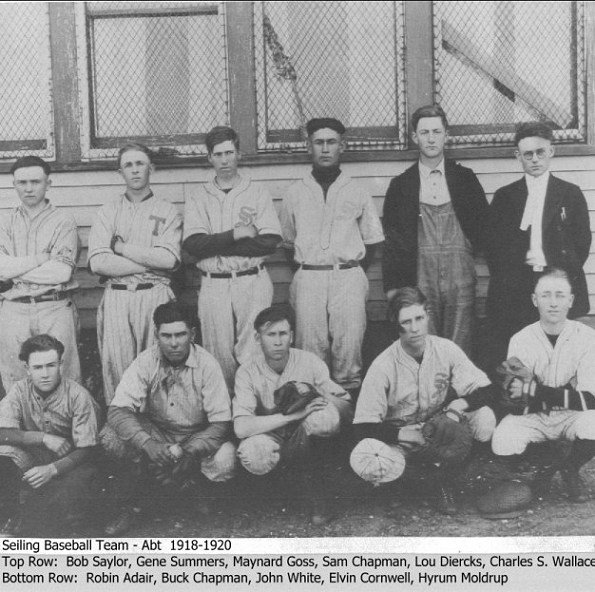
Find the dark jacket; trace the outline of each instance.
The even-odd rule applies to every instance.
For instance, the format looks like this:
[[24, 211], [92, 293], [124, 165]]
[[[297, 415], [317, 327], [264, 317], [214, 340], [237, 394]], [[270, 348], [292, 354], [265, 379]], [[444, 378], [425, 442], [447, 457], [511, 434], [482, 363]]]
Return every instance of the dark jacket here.
[[[417, 162], [391, 181], [384, 201], [383, 223], [385, 238], [383, 261], [383, 282], [385, 291], [406, 286], [415, 286], [417, 282], [418, 234], [419, 199], [420, 189], [419, 167]], [[489, 209], [483, 188], [472, 170], [447, 159], [445, 165], [445, 177], [455, 213], [465, 235], [476, 251], [485, 251]]]
[[[547, 265], [564, 269], [570, 276], [574, 286], [575, 300], [570, 314], [574, 317], [589, 313], [588, 291], [583, 266], [589, 254], [591, 239], [589, 212], [585, 198], [578, 186], [550, 175], [545, 198], [542, 226], [542, 246]], [[531, 269], [525, 262], [527, 252], [530, 246], [530, 229], [523, 231], [520, 227], [528, 194], [525, 177], [496, 191], [491, 206], [491, 237], [488, 255], [490, 263], [491, 277], [488, 294], [488, 315], [495, 317], [507, 311], [500, 308], [511, 306], [506, 292], [518, 285], [522, 277], [530, 273]]]

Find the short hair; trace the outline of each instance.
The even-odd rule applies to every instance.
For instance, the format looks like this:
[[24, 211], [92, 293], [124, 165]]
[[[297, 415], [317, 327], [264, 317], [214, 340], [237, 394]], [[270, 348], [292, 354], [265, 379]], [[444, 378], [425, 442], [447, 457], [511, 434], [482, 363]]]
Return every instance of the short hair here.
[[553, 132], [551, 127], [547, 124], [543, 122], [522, 122], [517, 125], [514, 141], [517, 147], [521, 140], [530, 137], [540, 137], [553, 143]]
[[274, 305], [261, 311], [256, 317], [254, 321], [254, 329], [258, 331], [265, 326], [279, 322], [284, 320], [288, 322], [292, 331], [295, 329], [295, 314], [290, 305]]
[[21, 168], [36, 167], [41, 167], [47, 177], [51, 174], [51, 168], [49, 164], [38, 156], [25, 156], [16, 160], [13, 164], [10, 170], [10, 174], [14, 174], [16, 170]]
[[335, 118], [313, 118], [308, 121], [306, 125], [306, 131], [309, 138], [317, 131], [321, 129], [330, 129], [336, 132], [342, 136], [346, 133], [346, 129], [342, 122]]
[[132, 151], [138, 151], [142, 152], [146, 154], [148, 158], [150, 163], [153, 163], [155, 155], [151, 149], [145, 145], [137, 142], [128, 142], [119, 149], [117, 159], [118, 169], [121, 165], [121, 159], [123, 155], [127, 152]]
[[208, 154], [212, 154], [213, 151], [216, 145], [228, 141], [232, 141], [237, 151], [240, 149], [240, 140], [238, 134], [233, 128], [226, 126], [216, 126], [209, 131], [206, 136], [205, 142]]
[[389, 300], [388, 305], [389, 319], [397, 324], [401, 332], [401, 327], [399, 323], [399, 315], [401, 310], [410, 306], [417, 305], [422, 305], [427, 311], [427, 298], [418, 287], [405, 287], [397, 290], [394, 296]]
[[544, 272], [535, 282], [534, 288], [534, 292], [535, 292], [540, 281], [545, 278], [549, 278], [560, 279], [565, 280], [568, 284], [570, 288], [571, 293], [574, 293], [574, 288], [573, 283], [568, 273], [564, 270], [560, 268], [552, 267], [548, 267]]
[[411, 119], [412, 131], [416, 132], [419, 121], [423, 118], [440, 117], [444, 126], [445, 130], [448, 129], [448, 122], [446, 114], [440, 105], [436, 104], [426, 105], [419, 108], [412, 114]]
[[170, 301], [156, 307], [153, 313], [153, 321], [156, 329], [159, 330], [161, 325], [177, 322], [184, 322], [190, 330], [194, 325], [194, 317], [191, 308], [177, 301]]
[[48, 334], [40, 334], [27, 339], [21, 346], [19, 354], [19, 360], [28, 364], [31, 353], [56, 350], [58, 354], [59, 359], [61, 359], [65, 349], [63, 343], [54, 337]]

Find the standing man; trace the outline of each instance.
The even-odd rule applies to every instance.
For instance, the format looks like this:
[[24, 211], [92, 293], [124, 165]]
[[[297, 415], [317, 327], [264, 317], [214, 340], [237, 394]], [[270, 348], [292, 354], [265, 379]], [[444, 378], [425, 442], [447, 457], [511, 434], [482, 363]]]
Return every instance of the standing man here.
[[249, 360], [257, 349], [254, 339], [252, 324], [258, 312], [272, 303], [273, 286], [264, 264], [265, 257], [273, 253], [281, 241], [279, 222], [271, 199], [267, 191], [252, 182], [248, 175], [238, 173], [240, 154], [239, 138], [232, 128], [220, 126], [212, 129], [206, 136], [208, 159], [215, 169], [215, 174], [206, 184], [201, 186], [197, 195], [186, 200], [184, 223], [184, 250], [198, 259], [197, 266], [202, 272], [201, 287], [197, 298], [203, 345], [221, 364], [226, 381], [231, 393], [237, 366]]
[[[98, 443], [98, 407], [89, 393], [77, 383], [62, 376], [63, 344], [52, 336], [43, 334], [27, 339], [22, 345], [19, 356], [27, 371], [27, 378], [16, 383], [0, 404], [0, 454], [1, 494], [6, 521], [2, 534], [17, 536], [21, 533], [22, 519], [29, 519], [32, 528], [37, 520], [55, 520], [54, 526], [70, 526], [69, 521], [80, 519], [85, 510], [90, 510], [91, 496], [97, 471], [91, 463], [93, 453]], [[22, 512], [18, 501], [22, 486], [28, 497]], [[57, 536], [55, 529], [45, 535]]]
[[173, 204], [154, 195], [150, 186], [150, 176], [154, 169], [151, 152], [145, 145], [130, 143], [121, 148], [118, 155], [119, 171], [126, 184], [125, 194], [101, 207], [90, 232], [88, 257], [91, 270], [102, 277], [100, 281], [105, 283], [105, 292], [98, 310], [98, 337], [102, 366], [105, 401], [109, 405], [125, 370], [139, 354], [155, 342], [150, 320], [152, 312], [158, 305], [174, 298], [170, 285], [171, 272], [179, 265], [182, 228], [181, 216]]
[[[516, 410], [502, 419], [493, 434], [492, 450], [506, 464], [513, 464], [520, 459], [530, 445], [554, 440], [569, 440], [573, 442], [571, 452], [562, 469], [562, 475], [571, 501], [584, 502], [587, 498], [583, 490], [579, 473], [580, 468], [595, 455], [595, 331], [581, 322], [567, 319], [574, 303], [573, 288], [567, 273], [557, 268], [544, 273], [537, 281], [531, 301], [539, 313], [539, 320], [523, 329], [511, 338], [508, 352], [509, 362], [515, 363], [517, 376], [509, 386], [510, 401], [516, 405]], [[544, 490], [560, 465], [540, 476], [533, 486]]]
[[340, 158], [345, 146], [343, 138], [346, 129], [340, 121], [331, 118], [311, 119], [306, 126], [308, 137], [308, 148], [313, 164], [312, 171], [289, 188], [284, 200], [281, 220], [285, 247], [298, 266], [290, 288], [290, 301], [296, 313], [296, 347], [312, 352], [330, 365], [332, 379], [346, 389], [357, 390], [361, 384], [362, 360], [361, 349], [366, 326], [366, 301], [368, 293], [368, 281], [365, 270], [373, 258], [375, 246], [384, 240], [381, 224], [370, 194], [363, 186], [343, 173], [340, 168]]
[[194, 330], [189, 312], [177, 302], [169, 302], [156, 308], [153, 315], [156, 344], [141, 353], [125, 373], [108, 410], [107, 425], [101, 433], [101, 442], [107, 453], [120, 462], [117, 480], [122, 512], [106, 527], [106, 534], [113, 536], [124, 533], [134, 522], [133, 509], [147, 492], [154, 480], [183, 488], [202, 474], [211, 481], [226, 481], [232, 477], [235, 469], [235, 447], [229, 440], [231, 433], [231, 405], [228, 392], [219, 364], [207, 351], [194, 343]]
[[383, 280], [387, 299], [392, 298], [398, 288], [417, 285], [428, 298], [428, 310], [431, 332], [452, 340], [468, 354], [471, 352], [476, 280], [474, 252], [485, 250], [489, 208], [484, 191], [472, 170], [444, 158], [444, 148], [447, 137], [447, 120], [445, 112], [437, 104], [418, 108], [412, 115], [412, 138], [419, 150], [419, 161], [390, 182], [384, 204], [383, 224], [386, 237], [383, 258]]
[[34, 155], [19, 158], [12, 166], [13, 184], [22, 204], [0, 219], [0, 278], [8, 289], [1, 293], [0, 320], [0, 371], [5, 391], [9, 392], [14, 383], [25, 377], [25, 370], [18, 357], [21, 346], [29, 337], [43, 333], [49, 333], [64, 343], [63, 375], [76, 381], [80, 380], [80, 365], [77, 347], [77, 316], [71, 293], [78, 286], [72, 278], [78, 255], [78, 239], [76, 223], [73, 217], [54, 207], [45, 196], [51, 184], [49, 164]]
[[589, 310], [588, 292], [583, 266], [589, 254], [591, 235], [587, 203], [579, 187], [549, 174], [549, 169], [554, 153], [552, 130], [543, 122], [520, 124], [515, 135], [516, 156], [525, 173], [523, 178], [497, 190], [491, 205], [491, 237], [489, 251], [491, 277], [488, 290], [487, 311], [490, 340], [493, 345], [490, 363], [492, 367], [504, 358], [510, 337], [529, 323], [537, 320], [537, 312], [530, 299], [535, 283], [546, 267], [557, 267], [566, 271], [573, 285], [574, 302], [569, 314], [570, 318], [587, 314]]
[[[311, 519], [316, 526], [328, 522], [325, 499], [327, 481], [323, 464], [327, 457], [324, 444], [350, 423], [353, 415], [350, 397], [341, 387], [331, 381], [327, 366], [312, 353], [292, 348], [294, 321], [293, 311], [287, 307], [271, 307], [260, 312], [254, 322], [257, 340], [264, 354], [239, 367], [236, 375], [233, 411], [235, 433], [241, 441], [238, 450], [238, 457], [246, 470], [257, 475], [269, 473], [280, 464], [285, 467], [289, 466], [298, 473], [303, 494], [311, 503]], [[317, 396], [297, 411], [284, 414], [278, 408], [275, 391], [293, 380], [298, 388], [316, 392]]]
[[[461, 412], [468, 417], [474, 439], [489, 443], [496, 423], [493, 411], [486, 405], [493, 402], [496, 392], [486, 375], [473, 364], [459, 347], [449, 340], [428, 334], [429, 317], [425, 297], [418, 288], [407, 287], [398, 290], [389, 302], [389, 311], [397, 326], [399, 339], [375, 359], [367, 373], [357, 402], [354, 421], [355, 436], [359, 442], [352, 453], [352, 467], [358, 472], [353, 460], [361, 453], [366, 454], [370, 443], [367, 439], [372, 439], [378, 456], [385, 457], [387, 465], [384, 470], [366, 472], [364, 478], [376, 486], [400, 478], [410, 455], [424, 452], [427, 442], [422, 432], [425, 422], [444, 408], [451, 412], [453, 421], [459, 421]], [[441, 463], [438, 472], [438, 508], [442, 513], [453, 514], [457, 512], [454, 500], [454, 479], [460, 471], [463, 459], [454, 459], [449, 463]]]

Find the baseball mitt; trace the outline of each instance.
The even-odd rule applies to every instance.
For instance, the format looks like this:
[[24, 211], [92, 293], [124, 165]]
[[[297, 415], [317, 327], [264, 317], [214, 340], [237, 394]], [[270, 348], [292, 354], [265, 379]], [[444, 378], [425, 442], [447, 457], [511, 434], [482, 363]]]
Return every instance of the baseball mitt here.
[[532, 499], [532, 495], [531, 488], [525, 483], [518, 481], [503, 481], [494, 486], [491, 490], [478, 498], [476, 503], [479, 511], [483, 517], [490, 519], [499, 519], [510, 518], [518, 516], [523, 508], [529, 505]]
[[283, 415], [288, 415], [299, 411], [303, 409], [314, 399], [321, 396], [312, 385], [302, 382], [290, 381], [283, 385], [274, 392], [274, 401], [277, 408]]
[[426, 452], [432, 457], [439, 461], [448, 462], [462, 462], [470, 453], [473, 440], [473, 436], [468, 421], [464, 416], [453, 410], [447, 410], [433, 416], [422, 426], [422, 433], [427, 443]]
[[496, 370], [502, 388], [500, 402], [501, 406], [507, 413], [518, 414], [523, 413], [528, 404], [528, 393], [524, 393], [520, 396], [515, 396], [510, 390], [513, 380], [517, 379], [525, 383], [529, 383], [534, 377], [532, 371], [528, 368], [516, 357], [511, 357], [500, 364]]

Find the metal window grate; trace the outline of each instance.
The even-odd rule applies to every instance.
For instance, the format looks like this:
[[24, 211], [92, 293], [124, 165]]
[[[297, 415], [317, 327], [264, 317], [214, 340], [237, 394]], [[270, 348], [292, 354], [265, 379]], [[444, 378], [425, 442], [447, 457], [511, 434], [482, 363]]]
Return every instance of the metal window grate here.
[[451, 141], [458, 144], [512, 143], [516, 122], [541, 120], [549, 122], [555, 130], [555, 138], [559, 141], [585, 141], [585, 95], [584, 10], [581, 2], [515, 2], [511, 1], [461, 2], [435, 1], [433, 7], [435, 90], [435, 100], [442, 105], [449, 117]]
[[405, 125], [403, 6], [401, 2], [358, 2], [332, 1], [328, 2], [255, 2], [255, 23], [258, 150], [303, 150], [305, 146], [301, 127], [309, 118], [326, 116], [339, 118], [348, 127], [346, 138], [350, 149], [386, 149], [403, 148], [405, 143]]
[[55, 158], [53, 127], [53, 110], [51, 88], [51, 68], [48, 3], [26, 3], [5, 3], [0, 5], [0, 37], [2, 41], [2, 51], [0, 55], [0, 106], [2, 114], [0, 121], [0, 159], [14, 159], [26, 154], [33, 154], [50, 159]]
[[84, 33], [79, 45], [83, 45], [87, 57], [86, 72], [81, 72], [81, 80], [90, 80], [83, 99], [86, 118], [84, 127], [83, 150], [87, 158], [113, 157], [119, 145], [130, 139], [143, 142], [169, 155], [176, 154], [185, 155], [205, 153], [204, 136], [212, 126], [229, 123], [228, 83], [223, 3], [199, 2], [87, 2], [84, 17]]

